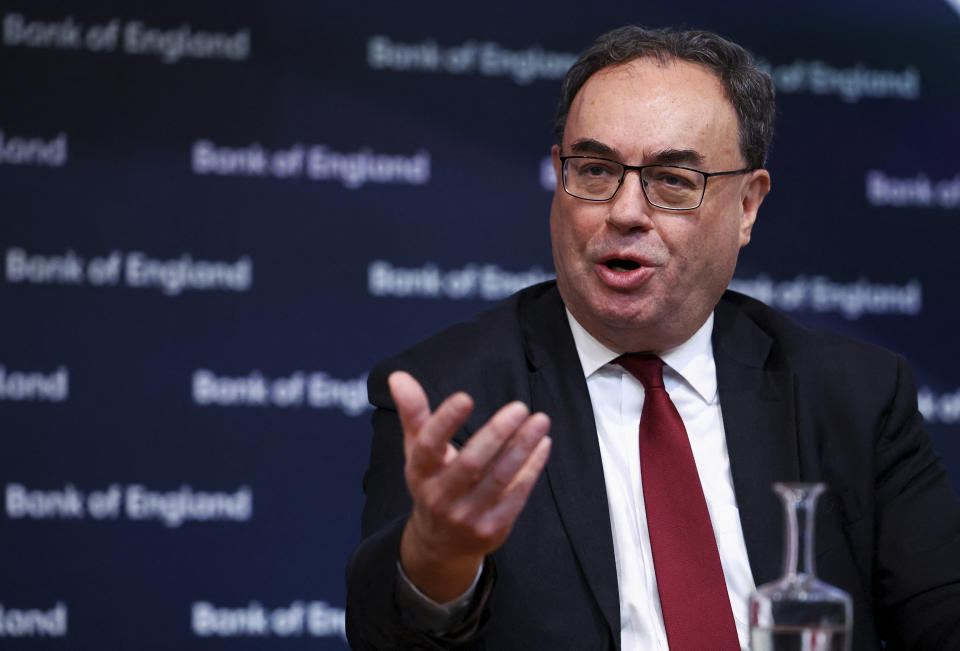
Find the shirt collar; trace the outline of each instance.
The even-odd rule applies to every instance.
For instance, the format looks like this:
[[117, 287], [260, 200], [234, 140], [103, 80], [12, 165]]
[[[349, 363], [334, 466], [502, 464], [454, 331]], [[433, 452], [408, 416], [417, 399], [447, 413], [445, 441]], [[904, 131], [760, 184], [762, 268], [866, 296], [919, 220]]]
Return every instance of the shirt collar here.
[[[706, 402], [713, 402], [717, 397], [717, 387], [716, 370], [711, 338], [715, 316], [711, 313], [704, 324], [686, 341], [671, 349], [657, 353], [667, 366], [683, 380], [687, 382]], [[622, 354], [607, 347], [596, 339], [566, 310], [568, 320], [585, 378], [588, 378]]]

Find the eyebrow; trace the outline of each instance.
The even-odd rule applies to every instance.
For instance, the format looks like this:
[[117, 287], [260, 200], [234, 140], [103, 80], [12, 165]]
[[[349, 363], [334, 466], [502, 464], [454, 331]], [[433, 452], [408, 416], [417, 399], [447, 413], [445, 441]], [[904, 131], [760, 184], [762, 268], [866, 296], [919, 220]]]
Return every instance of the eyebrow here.
[[616, 155], [616, 150], [608, 145], [593, 139], [587, 138], [578, 140], [571, 144], [571, 152], [575, 154], [590, 154], [602, 156], [612, 157]]
[[679, 165], [683, 164], [692, 165], [701, 165], [704, 160], [703, 156], [695, 150], [689, 149], [665, 149], [654, 152], [650, 152], [644, 158], [654, 163], [672, 165]]
[[[701, 165], [705, 159], [698, 151], [690, 149], [678, 149], [668, 148], [647, 153], [644, 157], [645, 164], [686, 165]], [[585, 138], [572, 143], [570, 149], [573, 154], [592, 155], [616, 158], [617, 150], [606, 144], [591, 138]]]

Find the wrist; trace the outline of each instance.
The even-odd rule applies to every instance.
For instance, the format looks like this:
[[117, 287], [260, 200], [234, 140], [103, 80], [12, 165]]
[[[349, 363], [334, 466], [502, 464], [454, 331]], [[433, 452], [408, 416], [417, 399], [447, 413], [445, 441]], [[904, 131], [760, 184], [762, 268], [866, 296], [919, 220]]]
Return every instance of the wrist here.
[[466, 554], [454, 553], [437, 548], [427, 543], [416, 533], [414, 524], [409, 520], [401, 537], [400, 562], [403, 571], [416, 588], [431, 599], [438, 603], [446, 603], [459, 597], [469, 590], [475, 581], [484, 559], [483, 554], [470, 553]]

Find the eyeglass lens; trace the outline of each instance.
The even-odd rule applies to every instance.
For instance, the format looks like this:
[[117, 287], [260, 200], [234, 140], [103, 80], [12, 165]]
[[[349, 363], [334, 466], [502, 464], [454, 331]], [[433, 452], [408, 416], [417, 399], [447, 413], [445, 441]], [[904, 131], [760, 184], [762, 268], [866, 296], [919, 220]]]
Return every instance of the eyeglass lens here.
[[[667, 166], [649, 166], [642, 169], [640, 174], [645, 194], [649, 202], [659, 207], [674, 209], [691, 209], [698, 206], [703, 196], [705, 183], [705, 178], [700, 172]], [[563, 177], [566, 191], [577, 197], [590, 200], [603, 201], [612, 198], [618, 190], [624, 171], [623, 165], [609, 160], [590, 158], [571, 158], [564, 161]]]

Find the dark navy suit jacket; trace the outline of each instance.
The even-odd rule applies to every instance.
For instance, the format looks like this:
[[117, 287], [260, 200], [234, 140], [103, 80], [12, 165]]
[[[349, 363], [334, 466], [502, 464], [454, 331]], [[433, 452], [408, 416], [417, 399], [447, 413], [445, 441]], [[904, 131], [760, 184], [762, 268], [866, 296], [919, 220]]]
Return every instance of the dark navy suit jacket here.
[[[778, 312], [744, 296], [728, 291], [716, 307], [713, 340], [721, 407], [738, 507], [755, 584], [773, 581], [782, 574], [782, 509], [770, 486], [775, 481], [824, 481], [830, 489], [820, 501], [816, 526], [817, 572], [820, 578], [849, 592], [855, 601], [854, 650], [899, 649], [960, 649], [960, 504], [922, 426], [911, 372], [903, 357], [846, 337], [805, 329]], [[619, 597], [608, 506], [595, 424], [586, 384], [556, 284], [546, 283], [520, 292], [474, 321], [455, 326], [378, 366], [368, 378], [374, 429], [360, 544], [348, 563], [347, 633], [356, 649], [451, 648], [450, 644], [413, 631], [393, 600], [400, 535], [411, 506], [403, 475], [402, 433], [385, 382], [394, 369], [406, 369], [423, 384], [433, 406], [458, 389], [471, 394], [476, 410], [454, 441], [462, 443], [502, 405], [515, 399], [551, 416], [553, 447], [550, 459], [506, 543], [488, 559], [487, 586], [490, 590], [478, 632], [458, 648], [495, 650], [620, 649]]]

